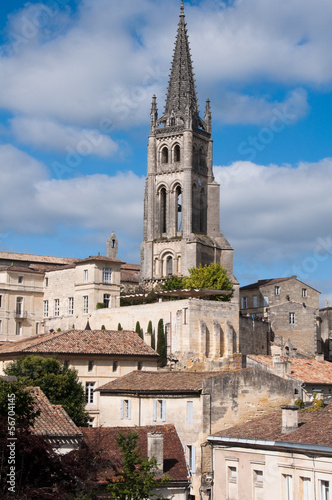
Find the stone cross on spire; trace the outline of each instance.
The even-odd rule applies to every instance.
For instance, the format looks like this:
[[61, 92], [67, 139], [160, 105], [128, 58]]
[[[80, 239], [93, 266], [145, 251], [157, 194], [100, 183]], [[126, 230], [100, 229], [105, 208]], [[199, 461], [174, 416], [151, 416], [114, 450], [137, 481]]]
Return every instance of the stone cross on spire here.
[[193, 117], [198, 115], [198, 103], [192, 62], [186, 25], [184, 11], [184, 4], [182, 0], [181, 7], [180, 17], [176, 39], [172, 65], [163, 120], [171, 122], [171, 117], [184, 120], [188, 113]]

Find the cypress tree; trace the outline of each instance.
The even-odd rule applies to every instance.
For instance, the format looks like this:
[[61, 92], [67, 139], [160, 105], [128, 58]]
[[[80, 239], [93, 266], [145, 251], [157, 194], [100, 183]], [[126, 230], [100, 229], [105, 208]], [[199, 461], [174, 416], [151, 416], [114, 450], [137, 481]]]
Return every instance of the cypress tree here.
[[157, 351], [160, 357], [160, 363], [164, 366], [166, 363], [166, 340], [165, 336], [163, 319], [160, 319], [158, 323], [157, 344]]
[[147, 332], [151, 334], [151, 345], [152, 349], [155, 349], [155, 335], [153, 331], [152, 323], [151, 319], [148, 324], [147, 331]]
[[136, 323], [135, 331], [139, 336], [139, 337], [143, 339], [143, 333], [141, 328], [140, 323], [138, 320]]
[[119, 324], [118, 322], [118, 331], [122, 331], [123, 329], [120, 322]]

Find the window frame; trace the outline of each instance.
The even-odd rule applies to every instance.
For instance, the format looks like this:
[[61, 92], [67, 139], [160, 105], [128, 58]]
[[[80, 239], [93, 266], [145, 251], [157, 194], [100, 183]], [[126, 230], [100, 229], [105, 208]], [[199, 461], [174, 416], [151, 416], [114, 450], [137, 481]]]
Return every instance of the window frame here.
[[89, 297], [88, 295], [84, 295], [83, 298], [83, 313], [84, 315], [89, 314]]
[[43, 318], [48, 318], [49, 316], [49, 300], [44, 300], [43, 303]]
[[289, 325], [295, 325], [295, 312], [289, 312]]
[[86, 382], [85, 386], [85, 390], [86, 404], [89, 405], [93, 404], [95, 403], [94, 392], [95, 382]]
[[104, 267], [103, 270], [103, 284], [112, 284], [112, 268], [108, 268]]
[[68, 314], [69, 316], [73, 316], [74, 314], [74, 297], [68, 297]]
[[60, 315], [60, 299], [54, 299], [54, 317], [59, 317]]

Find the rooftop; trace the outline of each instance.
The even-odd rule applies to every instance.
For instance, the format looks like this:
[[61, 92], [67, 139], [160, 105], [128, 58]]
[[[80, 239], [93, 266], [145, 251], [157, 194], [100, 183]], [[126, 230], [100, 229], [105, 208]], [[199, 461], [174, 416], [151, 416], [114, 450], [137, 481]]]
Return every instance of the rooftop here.
[[214, 436], [245, 439], [262, 440], [276, 442], [299, 443], [318, 446], [332, 447], [332, 404], [329, 404], [323, 409], [316, 411], [298, 410], [298, 421], [299, 425], [296, 430], [286, 434], [281, 432], [282, 426], [282, 414], [281, 410], [237, 426], [232, 427], [217, 433]]
[[52, 405], [42, 390], [38, 387], [28, 388], [35, 400], [34, 409], [40, 411], [40, 415], [35, 420], [33, 427], [33, 432], [34, 434], [52, 437], [78, 436], [82, 437], [82, 433], [70, 418], [61, 405]]
[[25, 354], [39, 354], [43, 353], [52, 354], [73, 354], [118, 355], [158, 357], [158, 354], [141, 339], [138, 334], [130, 331], [90, 330], [71, 330], [63, 332], [56, 332], [35, 336], [31, 338], [5, 344], [0, 346], [0, 356], [16, 353]]
[[97, 388], [103, 392], [161, 392], [165, 393], [184, 392], [200, 392], [203, 387], [204, 381], [211, 378], [219, 376], [221, 372], [200, 372], [178, 371], [168, 372], [170, 371], [134, 371], [126, 375]]
[[24, 254], [8, 252], [0, 252], [0, 260], [19, 261], [50, 264], [55, 264], [62, 265], [71, 263], [79, 259], [77, 259], [62, 257], [46, 256], [42, 255]]
[[108, 478], [112, 478], [116, 472], [121, 472], [122, 454], [117, 444], [116, 440], [119, 433], [127, 433], [135, 431], [138, 435], [138, 444], [143, 457], [148, 456], [147, 445], [147, 433], [162, 433], [164, 436], [164, 463], [163, 472], [173, 481], [181, 482], [189, 480], [189, 476], [182, 445], [174, 425], [159, 425], [157, 426], [150, 426], [131, 428], [112, 427], [89, 428], [81, 428], [85, 441], [88, 446], [90, 442], [95, 449], [95, 444], [99, 442], [100, 448], [100, 452], [105, 459], [109, 461], [110, 464], [115, 465], [115, 470], [109, 466], [99, 470], [97, 480], [102, 483], [107, 481]]
[[[332, 384], [332, 363], [325, 361], [319, 361], [315, 359], [293, 357], [281, 357], [279, 361], [288, 361], [291, 365], [290, 369], [287, 373], [288, 376], [304, 383]], [[266, 367], [272, 371], [273, 369], [273, 356], [255, 355], [248, 355], [247, 357]]]
[[[276, 278], [259, 280], [255, 283], [240, 287], [240, 290], [243, 291], [253, 289], [257, 289], [268, 285], [272, 285], [287, 281], [292, 279], [296, 279], [297, 281], [297, 277], [298, 276], [294, 275], [293, 276], [281, 278]], [[299, 280], [298, 281], [302, 283], [307, 287], [312, 289], [313, 290], [317, 291], [317, 290], [304, 283]]]

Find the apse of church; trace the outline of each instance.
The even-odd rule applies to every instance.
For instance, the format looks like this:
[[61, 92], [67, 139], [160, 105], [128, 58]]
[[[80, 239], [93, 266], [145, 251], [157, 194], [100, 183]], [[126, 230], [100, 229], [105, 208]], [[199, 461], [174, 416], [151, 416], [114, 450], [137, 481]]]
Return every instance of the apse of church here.
[[141, 248], [141, 278], [146, 281], [158, 281], [173, 275], [183, 276], [188, 274], [188, 269], [211, 263], [220, 263], [227, 268], [229, 275], [233, 278], [233, 250], [220, 230], [220, 187], [213, 176], [213, 143], [211, 137], [211, 112], [209, 99], [206, 102], [204, 119], [200, 118], [194, 76], [184, 12], [184, 7], [182, 3], [164, 113], [159, 119], [158, 114], [157, 98], [153, 95], [151, 111], [151, 127], [148, 148], [148, 162], [144, 204], [144, 233]]

